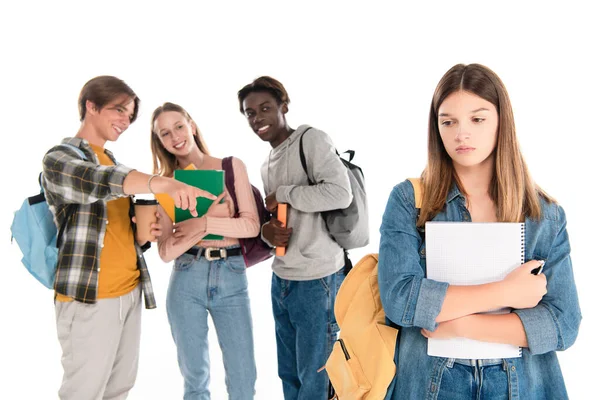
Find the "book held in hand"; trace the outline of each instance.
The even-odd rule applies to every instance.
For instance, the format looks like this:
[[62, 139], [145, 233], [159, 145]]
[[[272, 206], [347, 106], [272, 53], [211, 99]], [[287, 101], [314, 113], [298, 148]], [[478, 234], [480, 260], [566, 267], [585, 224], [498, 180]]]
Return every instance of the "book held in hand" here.
[[[512, 271], [524, 263], [525, 223], [483, 223], [461, 222], [427, 222], [425, 230], [426, 234], [426, 244], [427, 278], [441, 282], [446, 282], [452, 285], [476, 285], [495, 282], [503, 279]], [[521, 349], [514, 345], [485, 342], [462, 338], [451, 339], [428, 339], [428, 355], [442, 357], [468, 359], [492, 359], [521, 357]], [[490, 313], [509, 313], [510, 309], [490, 310]]]

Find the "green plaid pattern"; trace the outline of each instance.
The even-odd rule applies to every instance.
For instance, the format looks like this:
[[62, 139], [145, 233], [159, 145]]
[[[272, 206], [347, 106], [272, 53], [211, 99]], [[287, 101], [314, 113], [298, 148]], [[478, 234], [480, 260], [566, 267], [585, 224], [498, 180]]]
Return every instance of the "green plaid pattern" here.
[[[132, 169], [122, 165], [118, 165], [111, 152], [105, 152], [116, 165], [110, 166], [100, 165], [98, 159], [86, 140], [78, 138], [67, 138], [61, 141], [78, 147], [86, 154], [87, 161], [82, 160], [75, 151], [63, 146], [55, 146], [47, 152], [43, 160], [43, 168], [42, 183], [48, 204], [55, 217], [55, 221], [58, 227], [62, 223], [68, 205], [74, 203], [79, 205], [67, 223], [60, 248], [54, 288], [56, 292], [84, 303], [96, 303], [100, 254], [106, 230], [107, 216], [106, 202], [121, 197], [128, 197], [123, 191], [123, 180]], [[140, 246], [134, 241], [137, 257], [137, 265], [140, 272], [140, 279], [144, 295], [146, 309], [157, 308], [149, 273]]]

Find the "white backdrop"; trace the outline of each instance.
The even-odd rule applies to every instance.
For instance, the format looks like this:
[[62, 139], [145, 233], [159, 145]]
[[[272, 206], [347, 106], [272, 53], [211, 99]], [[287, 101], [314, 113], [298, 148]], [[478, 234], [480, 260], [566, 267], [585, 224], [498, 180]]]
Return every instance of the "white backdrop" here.
[[[2, 56], [0, 79], [0, 121], [5, 144], [0, 163], [4, 176], [0, 223], [4, 232], [0, 245], [5, 259], [0, 278], [2, 325], [0, 332], [0, 399], [55, 399], [62, 375], [51, 292], [37, 283], [20, 264], [19, 247], [9, 244], [9, 227], [13, 214], [26, 196], [35, 194], [44, 151], [78, 130], [77, 97], [83, 84], [95, 75], [112, 74], [124, 79], [142, 98], [140, 117], [117, 143], [107, 144], [121, 162], [146, 172], [151, 170], [149, 117], [153, 109], [166, 100], [185, 106], [198, 124], [215, 156], [235, 155], [246, 162], [252, 182], [262, 189], [258, 168], [271, 147], [254, 136], [238, 109], [236, 91], [259, 75], [270, 74], [283, 82], [292, 98], [288, 120], [292, 127], [307, 122], [328, 132], [340, 150], [355, 149], [368, 184], [372, 242], [368, 247], [351, 252], [354, 259], [378, 250], [378, 227], [391, 187], [408, 177], [418, 176], [425, 165], [427, 118], [433, 89], [445, 71], [457, 63], [483, 63], [499, 74], [511, 94], [522, 149], [535, 180], [562, 204], [567, 214], [575, 276], [584, 317], [577, 343], [559, 356], [571, 398], [580, 399], [595, 386], [595, 362], [600, 354], [593, 328], [599, 305], [595, 295], [600, 277], [597, 259], [598, 224], [597, 195], [599, 129], [598, 119], [600, 83], [597, 53], [600, 30], [590, 7], [571, 1], [567, 9], [548, 2], [444, 2], [405, 6], [386, 2], [260, 2], [212, 2], [210, 6], [175, 2], [31, 2], [0, 6], [0, 48]], [[140, 372], [129, 399], [181, 399], [182, 385], [164, 306], [171, 266], [161, 262], [154, 248], [146, 253], [160, 308], [144, 312]], [[283, 399], [276, 366], [276, 350], [270, 300], [270, 267], [268, 262], [248, 270], [258, 370], [256, 399]], [[225, 400], [224, 375], [216, 337], [211, 330], [212, 398]]]

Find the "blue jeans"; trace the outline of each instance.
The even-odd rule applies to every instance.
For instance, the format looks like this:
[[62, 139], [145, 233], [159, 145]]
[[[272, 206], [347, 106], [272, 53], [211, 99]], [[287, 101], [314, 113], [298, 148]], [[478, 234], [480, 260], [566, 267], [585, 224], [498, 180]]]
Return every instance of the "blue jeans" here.
[[336, 273], [320, 279], [304, 281], [293, 281], [280, 278], [273, 273], [272, 280], [272, 303], [275, 322], [278, 360], [278, 374], [282, 381], [285, 400], [326, 400], [328, 392], [328, 377], [325, 370], [317, 372], [324, 365], [331, 352], [339, 330], [334, 314], [334, 304], [337, 293], [344, 278], [343, 268]]
[[509, 400], [509, 377], [507, 371], [507, 365], [502, 361], [491, 365], [487, 365], [486, 360], [457, 360], [449, 359], [442, 373], [437, 400]]
[[210, 373], [207, 319], [209, 312], [213, 320], [223, 356], [226, 378], [226, 384], [230, 399], [253, 399], [255, 391], [256, 371], [253, 343], [252, 321], [247, 286], [248, 286], [243, 256], [235, 256], [224, 260], [208, 261], [203, 257], [197, 258], [191, 255], [184, 254], [175, 261], [167, 295], [167, 312], [171, 330], [177, 349], [179, 367], [184, 379], [184, 400], [203, 400], [210, 399], [209, 384]]

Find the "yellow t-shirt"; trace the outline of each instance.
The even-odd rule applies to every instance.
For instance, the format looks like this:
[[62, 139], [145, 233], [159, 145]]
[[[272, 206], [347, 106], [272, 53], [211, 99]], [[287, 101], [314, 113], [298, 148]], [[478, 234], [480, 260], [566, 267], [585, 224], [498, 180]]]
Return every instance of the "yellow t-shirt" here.
[[[129, 213], [130, 199], [126, 197], [107, 201], [107, 222], [104, 240], [100, 254], [100, 268], [99, 272], [97, 298], [112, 298], [121, 296], [133, 290], [138, 285], [140, 272], [137, 267], [137, 262], [133, 232], [130, 221]], [[97, 155], [101, 165], [115, 165], [101, 147], [89, 144]], [[71, 298], [57, 293], [56, 299], [60, 301], [71, 301]]]

